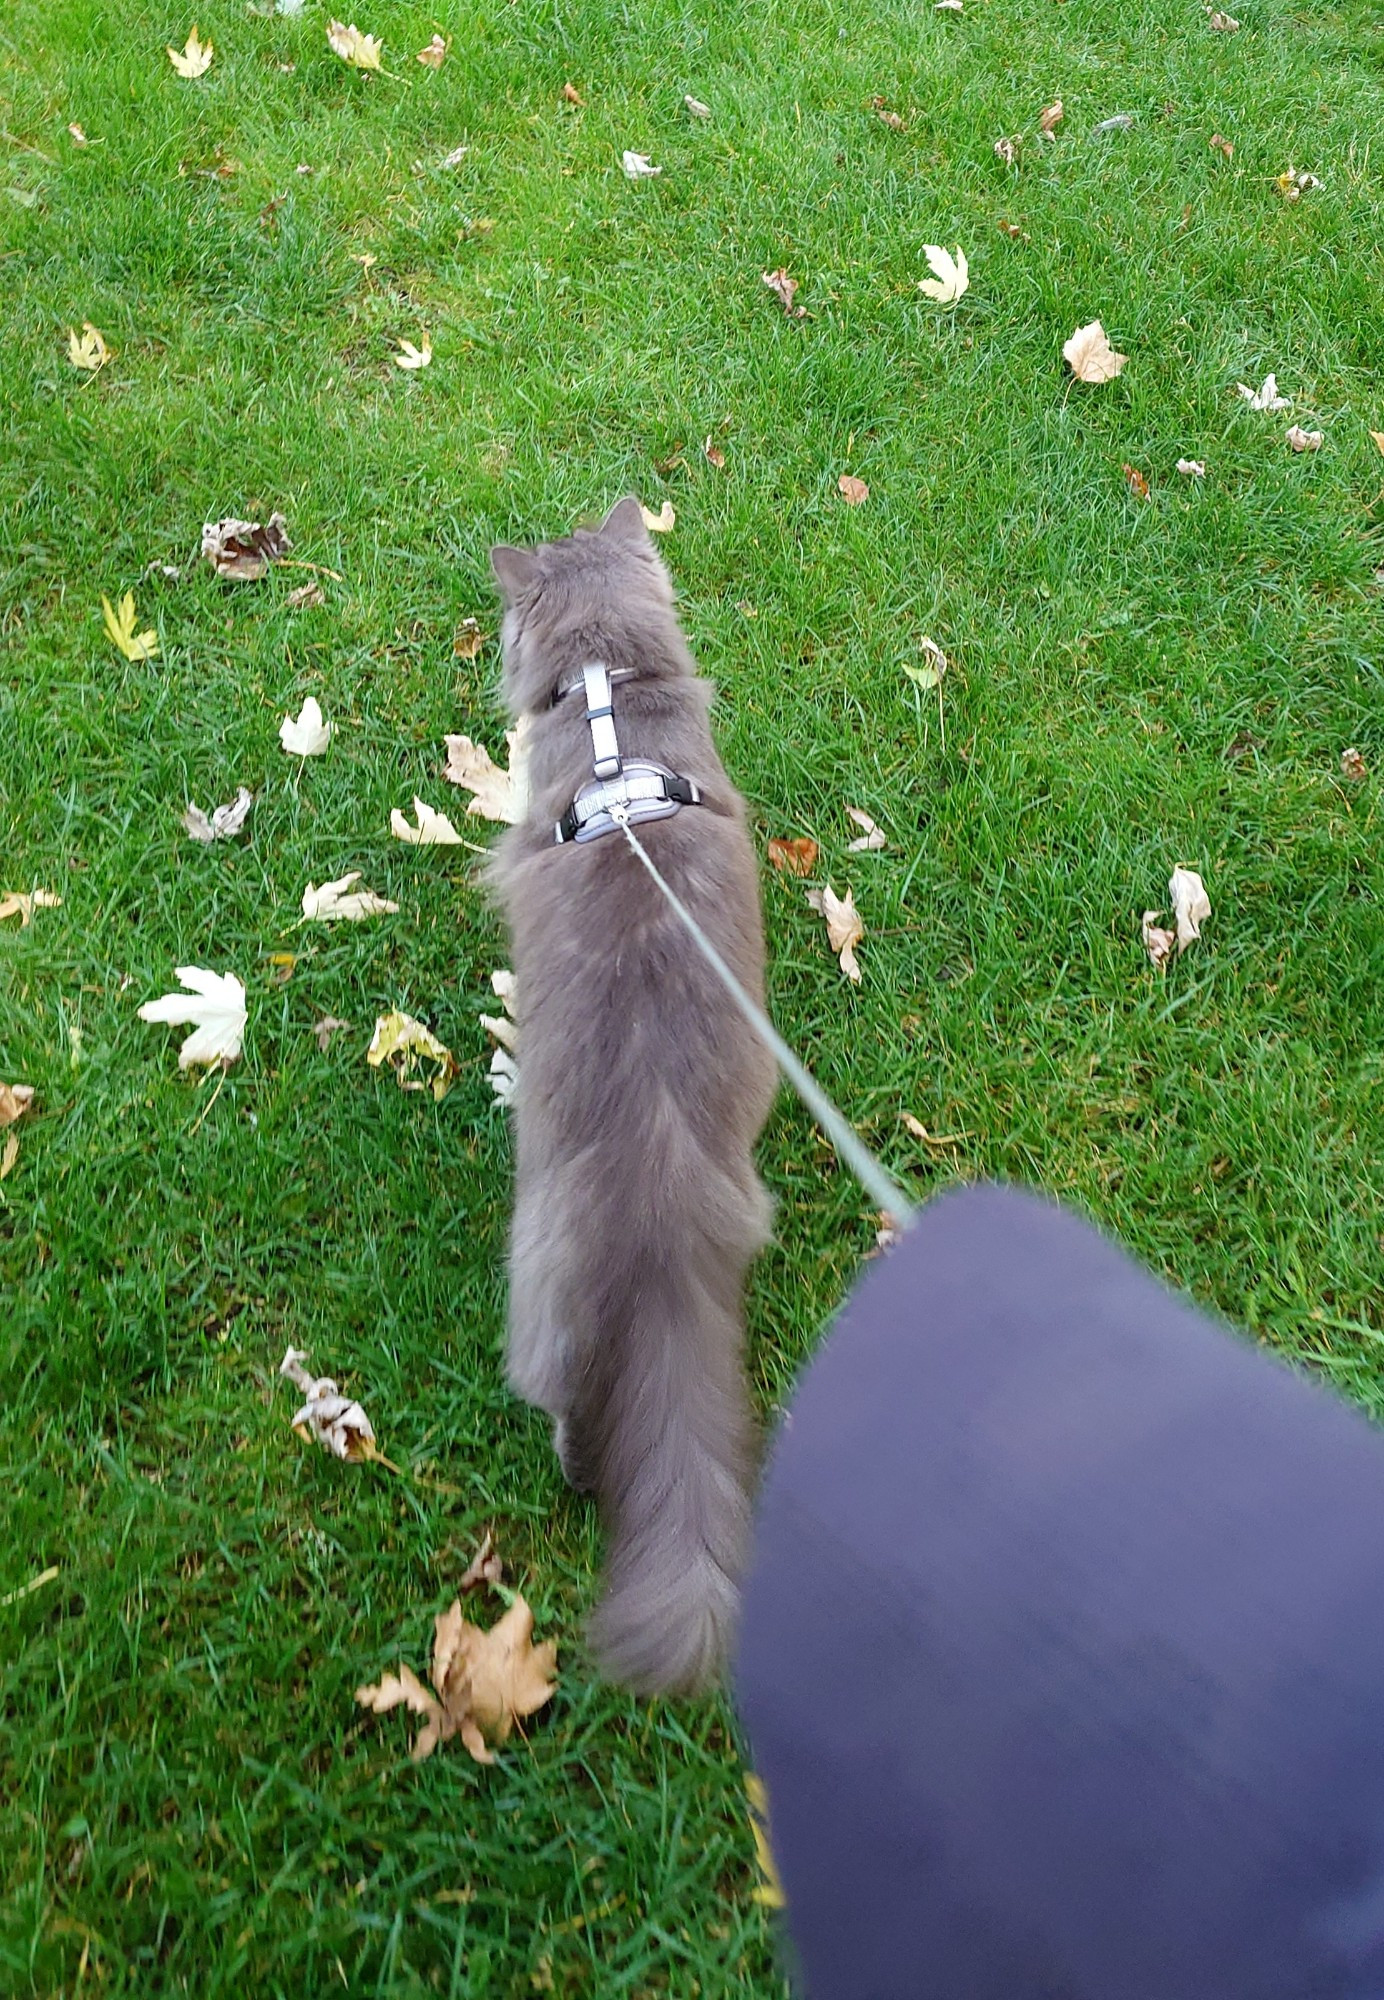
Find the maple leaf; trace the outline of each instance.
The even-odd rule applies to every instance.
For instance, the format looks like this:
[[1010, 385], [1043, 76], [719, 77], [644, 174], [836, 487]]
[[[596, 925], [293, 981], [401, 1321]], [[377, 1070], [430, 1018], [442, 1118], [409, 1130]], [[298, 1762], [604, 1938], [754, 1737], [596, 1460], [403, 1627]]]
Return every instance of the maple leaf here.
[[241, 981], [232, 974], [219, 975], [203, 968], [187, 966], [174, 968], [176, 977], [187, 993], [170, 994], [141, 1005], [136, 1012], [146, 1022], [176, 1025], [193, 1023], [196, 1031], [182, 1043], [179, 1053], [179, 1068], [233, 1062], [240, 1057], [247, 1016], [245, 989]]
[[324, 607], [326, 602], [325, 592], [320, 582], [315, 579], [309, 581], [291, 591], [284, 600], [285, 608], [292, 610]]
[[191, 838], [203, 843], [234, 837], [243, 827], [253, 801], [253, 794], [241, 785], [234, 800], [216, 808], [209, 818], [194, 802], [190, 804], [181, 822]]
[[1324, 433], [1320, 431], [1307, 431], [1295, 423], [1286, 433], [1286, 439], [1293, 451], [1297, 453], [1319, 451], [1324, 441]]
[[478, 655], [489, 636], [476, 618], [468, 616], [462, 619], [455, 632], [453, 642], [453, 652], [455, 657], [462, 660], [472, 660]]
[[1200, 874], [1177, 865], [1172, 872], [1169, 882], [1169, 891], [1177, 928], [1177, 944], [1179, 955], [1195, 939], [1200, 936], [1200, 926], [1211, 914], [1211, 907]]
[[468, 813], [507, 823], [517, 823], [524, 818], [526, 807], [524, 772], [523, 729], [505, 732], [510, 755], [510, 768], [508, 773], [495, 764], [483, 746], [464, 735], [449, 735], [444, 738], [448, 756], [442, 775], [449, 781], [470, 790], [474, 795], [467, 807]]
[[1100, 321], [1096, 320], [1077, 329], [1064, 345], [1062, 352], [1074, 376], [1083, 383], [1094, 384], [1104, 383], [1119, 376], [1128, 358], [1112, 348]]
[[953, 255], [938, 245], [923, 245], [924, 253], [934, 277], [918, 281], [918, 290], [941, 305], [954, 305], [968, 289], [969, 283], [967, 260], [959, 245]]
[[1139, 500], [1147, 500], [1150, 496], [1150, 488], [1148, 479], [1139, 469], [1125, 462], [1121, 468], [1132, 496]]
[[346, 1020], [328, 1015], [321, 1018], [314, 1022], [312, 1031], [318, 1043], [319, 1049], [324, 1054], [328, 1051], [333, 1034], [339, 1031], [349, 1029], [350, 1023]]
[[396, 808], [391, 811], [390, 820], [391, 833], [400, 840], [418, 845], [431, 844], [462, 845], [466, 844], [445, 814], [435, 810], [415, 795], [413, 802], [416, 824], [411, 826], [401, 809]]
[[259, 580], [265, 575], [269, 566], [283, 559], [292, 546], [286, 532], [285, 516], [276, 510], [265, 525], [231, 517], [203, 524], [200, 555], [211, 563], [217, 575], [234, 580]]
[[68, 358], [73, 367], [91, 373], [99, 372], [113, 356], [114, 350], [110, 349], [100, 331], [89, 321], [84, 321], [80, 335], [75, 329], [68, 328]]
[[1206, 477], [1206, 467], [1203, 462], [1186, 458], [1180, 458], [1176, 465], [1176, 472], [1185, 477], [1191, 477], [1200, 479]]
[[324, 721], [321, 708], [315, 697], [309, 696], [304, 701], [298, 717], [285, 716], [280, 725], [279, 733], [282, 746], [286, 752], [302, 757], [322, 755], [328, 747], [335, 726]]
[[166, 52], [175, 71], [183, 78], [194, 79], [203, 76], [213, 61], [214, 45], [209, 42], [204, 44], [200, 41], [197, 27], [194, 22], [183, 51], [178, 51], [168, 45]]
[[361, 871], [357, 870], [319, 887], [309, 883], [303, 894], [301, 907], [304, 919], [311, 921], [359, 921], [375, 915], [397, 913], [400, 905], [369, 891], [355, 891], [353, 885], [360, 880]]
[[790, 276], [786, 268], [781, 267], [771, 272], [761, 272], [762, 282], [778, 299], [787, 315], [800, 318], [805, 316], [806, 308], [794, 305], [795, 296], [800, 287], [800, 281]]
[[807, 837], [788, 838], [771, 837], [767, 844], [768, 857], [772, 866], [778, 871], [805, 877], [812, 873], [819, 852], [818, 843]]
[[112, 642], [129, 662], [138, 662], [151, 660], [158, 655], [160, 648], [157, 634], [152, 628], [136, 633], [135, 628], [137, 622], [133, 592], [126, 592], [119, 602], [118, 612], [105, 596], [101, 599], [105, 629]]
[[396, 366], [405, 371], [416, 371], [430, 365], [433, 356], [429, 333], [424, 329], [421, 348], [414, 345], [411, 341], [401, 338], [398, 341], [399, 352], [392, 357]]
[[1177, 942], [1176, 932], [1157, 926], [1161, 911], [1147, 910], [1142, 914], [1141, 931], [1142, 942], [1152, 964], [1160, 970], [1165, 969], [1166, 963]]
[[30, 892], [7, 892], [0, 896], [0, 922], [18, 913], [21, 929], [28, 927], [34, 908], [61, 907], [63, 897], [41, 888]]
[[503, 1563], [495, 1547], [491, 1531], [487, 1529], [480, 1547], [460, 1579], [457, 1587], [459, 1594], [464, 1594], [483, 1585], [497, 1585], [503, 1581]]
[[[407, 1091], [431, 1090], [435, 1100], [441, 1102], [458, 1072], [458, 1065], [450, 1050], [422, 1023], [398, 1009], [378, 1017], [366, 1059], [375, 1068], [387, 1063], [393, 1069], [400, 1087]], [[415, 1076], [414, 1071], [425, 1067], [432, 1072], [426, 1076]]]
[[1208, 142], [1210, 149], [1220, 151], [1228, 162], [1233, 158], [1234, 148], [1233, 143], [1218, 132], [1213, 134]]
[[925, 635], [919, 639], [919, 647], [924, 656], [924, 662], [921, 666], [906, 662], [902, 663], [902, 669], [906, 676], [922, 689], [927, 690], [940, 687], [941, 681], [949, 666], [949, 660], [943, 649], [930, 638]]
[[852, 474], [844, 473], [838, 477], [837, 483], [839, 492], [848, 505], [854, 507], [862, 504], [868, 499], [870, 490], [865, 481]]
[[513, 971], [501, 968], [491, 973], [492, 988], [504, 1009], [503, 1016], [480, 1015], [480, 1024], [499, 1045], [492, 1054], [489, 1073], [492, 1092], [502, 1102], [509, 1102], [518, 1080], [518, 1069], [514, 1054], [517, 1047], [518, 1033], [515, 1018], [516, 989]]
[[[1343, 776], [1352, 781], [1361, 781], [1367, 776], [1367, 765], [1362, 753], [1357, 747], [1352, 746], [1342, 750], [1340, 757], [1340, 766]], [[0, 1123], [4, 1122], [0, 1116]]]
[[627, 177], [634, 179], [654, 177], [662, 172], [662, 168], [653, 164], [648, 156], [627, 149], [622, 154], [622, 168]]
[[670, 532], [676, 523], [676, 513], [671, 500], [665, 500], [657, 514], [645, 506], [641, 505], [641, 514], [645, 527], [649, 532], [662, 534]]
[[428, 45], [417, 53], [416, 60], [421, 64], [435, 70], [439, 68], [446, 58], [448, 43], [439, 33], [435, 33]]
[[807, 891], [808, 905], [822, 915], [826, 923], [830, 948], [838, 957], [841, 969], [853, 983], [860, 983], [862, 975], [853, 948], [865, 935], [864, 927], [853, 901], [853, 892], [848, 889], [845, 899], [837, 898], [829, 884], [823, 888]]
[[294, 1383], [306, 1400], [290, 1421], [295, 1429], [302, 1427], [327, 1451], [342, 1460], [360, 1462], [379, 1458], [372, 1425], [360, 1403], [342, 1395], [336, 1381], [331, 1378], [312, 1378], [302, 1366], [307, 1352], [288, 1346], [278, 1373]]
[[1213, 31], [1231, 33], [1238, 32], [1241, 23], [1237, 19], [1222, 11], [1211, 11], [1209, 15], [1208, 25]]
[[459, 1597], [435, 1621], [430, 1678], [437, 1695], [430, 1695], [407, 1666], [356, 1692], [358, 1703], [379, 1714], [402, 1705], [425, 1719], [411, 1752], [414, 1761], [422, 1761], [441, 1743], [457, 1734], [476, 1763], [494, 1763], [491, 1744], [502, 1745], [516, 1723], [545, 1706], [556, 1690], [556, 1642], [532, 1643], [533, 1615], [525, 1599], [518, 1594], [501, 1619], [487, 1631], [463, 1619]]
[[363, 32], [352, 23], [347, 26], [332, 18], [326, 31], [329, 47], [348, 65], [362, 71], [377, 71], [381, 70], [382, 44], [380, 39]]
[[886, 836], [869, 814], [857, 807], [847, 805], [844, 810], [854, 824], [862, 829], [861, 836], [847, 843], [847, 852], [879, 851], [887, 845]]
[[1258, 412], [1283, 410], [1290, 407], [1290, 400], [1279, 394], [1275, 375], [1269, 372], [1258, 392], [1244, 383], [1237, 382], [1236, 387], [1241, 398], [1247, 402], [1250, 408]]
[[31, 1106], [35, 1093], [34, 1086], [21, 1083], [11, 1085], [0, 1081], [0, 1129], [4, 1129], [18, 1121]]
[[691, 117], [701, 120], [709, 119], [712, 115], [710, 107], [695, 97], [685, 93], [683, 101], [686, 109]]
[[1039, 130], [1046, 135], [1051, 136], [1057, 124], [1062, 121], [1064, 114], [1064, 106], [1060, 98], [1041, 110], [1038, 120]]

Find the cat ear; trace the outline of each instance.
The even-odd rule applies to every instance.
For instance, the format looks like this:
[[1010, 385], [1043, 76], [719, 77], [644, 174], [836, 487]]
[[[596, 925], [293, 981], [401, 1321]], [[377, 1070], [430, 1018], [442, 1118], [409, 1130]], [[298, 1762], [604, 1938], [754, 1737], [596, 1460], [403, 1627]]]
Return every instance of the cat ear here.
[[634, 547], [649, 546], [648, 532], [644, 524], [641, 504], [637, 497], [630, 495], [618, 502], [611, 510], [603, 522], [599, 531], [601, 535]]
[[514, 602], [528, 591], [537, 579], [538, 568], [531, 551], [505, 544], [497, 544], [490, 552], [493, 571], [507, 601]]

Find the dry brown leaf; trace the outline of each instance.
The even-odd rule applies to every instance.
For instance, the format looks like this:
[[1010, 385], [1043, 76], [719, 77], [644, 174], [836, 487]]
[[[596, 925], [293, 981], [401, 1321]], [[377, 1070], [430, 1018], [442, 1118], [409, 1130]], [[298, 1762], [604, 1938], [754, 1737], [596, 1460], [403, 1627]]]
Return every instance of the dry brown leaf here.
[[477, 657], [490, 635], [483, 627], [478, 619], [471, 615], [463, 618], [457, 626], [453, 641], [453, 652], [455, 657], [467, 662]]
[[1118, 376], [1126, 364], [1127, 357], [1113, 350], [1100, 321], [1096, 320], [1077, 329], [1064, 345], [1063, 354], [1076, 379], [1089, 384], [1104, 383]]
[[428, 45], [417, 53], [416, 59], [419, 63], [435, 70], [441, 66], [447, 55], [448, 43], [439, 33], [435, 33]]
[[1209, 147], [1222, 153], [1228, 161], [1232, 159], [1234, 150], [1233, 143], [1219, 133], [1214, 133], [1209, 140]]
[[1026, 242], [1031, 240], [1029, 234], [1018, 225], [1013, 223], [1002, 217], [998, 219], [997, 225], [1001, 232], [1013, 240], [1021, 240]]
[[307, 1359], [306, 1352], [289, 1346], [280, 1365], [279, 1374], [294, 1383], [306, 1400], [291, 1420], [294, 1428], [304, 1430], [332, 1455], [348, 1462], [365, 1462], [378, 1458], [372, 1424], [359, 1403], [342, 1395], [335, 1379], [311, 1377], [301, 1364]]
[[1145, 910], [1141, 922], [1141, 933], [1143, 945], [1153, 965], [1161, 971], [1164, 967], [1177, 942], [1176, 932], [1157, 926], [1161, 911]]
[[1377, 431], [1371, 430], [1369, 434], [1379, 451], [1384, 455], [1384, 431]]
[[286, 533], [285, 516], [276, 510], [265, 524], [230, 518], [203, 524], [200, 556], [211, 562], [218, 576], [238, 580], [260, 580], [271, 564], [282, 560], [292, 545]]
[[[1352, 746], [1342, 750], [1340, 758], [1340, 766], [1343, 776], [1349, 780], [1359, 782], [1367, 776], [1367, 766], [1363, 755], [1357, 747]], [[0, 1114], [0, 1125], [5, 1121]]]
[[19, 1133], [12, 1131], [5, 1142], [3, 1150], [0, 1154], [0, 1181], [4, 1180], [12, 1170], [17, 1160], [20, 1147]]
[[1013, 134], [1015, 135], [1002, 137], [995, 142], [993, 149], [996, 155], [1004, 163], [1011, 166], [1015, 164], [1023, 139], [1023, 134]]
[[862, 829], [861, 837], [853, 840], [847, 844], [847, 852], [879, 851], [887, 845], [886, 836], [869, 814], [857, 807], [847, 805], [844, 810], [854, 824]]
[[844, 473], [837, 480], [838, 489], [846, 503], [851, 506], [861, 505], [868, 499], [870, 490], [865, 481], [852, 474]]
[[314, 1022], [312, 1031], [317, 1040], [320, 1051], [324, 1053], [328, 1051], [333, 1034], [338, 1031], [349, 1029], [350, 1023], [346, 1020], [327, 1015]]
[[448, 1740], [455, 1731], [455, 1726], [436, 1699], [419, 1681], [410, 1668], [402, 1664], [398, 1674], [384, 1674], [378, 1684], [357, 1689], [355, 1698], [358, 1703], [376, 1713], [386, 1713], [398, 1706], [404, 1706], [411, 1712], [423, 1716], [426, 1720], [410, 1752], [413, 1761], [420, 1762], [430, 1755], [439, 1742]]
[[781, 267], [773, 271], [761, 273], [762, 281], [779, 300], [786, 314], [795, 317], [804, 317], [806, 308], [795, 305], [794, 301], [801, 282], [790, 276], [786, 268]]
[[825, 918], [830, 948], [838, 957], [841, 969], [853, 983], [860, 983], [862, 975], [853, 948], [865, 935], [864, 927], [853, 901], [853, 893], [849, 888], [844, 899], [838, 898], [828, 884], [824, 888], [807, 891], [807, 900], [810, 906]]
[[776, 870], [804, 877], [812, 873], [819, 851], [818, 844], [809, 837], [770, 838], [767, 844], [768, 858]]
[[1122, 467], [1126, 483], [1133, 497], [1139, 500], [1147, 500], [1150, 496], [1150, 489], [1147, 477], [1137, 468], [1125, 462]]
[[444, 737], [448, 758], [442, 773], [445, 779], [474, 793], [466, 812], [510, 824], [521, 822], [526, 810], [524, 724], [505, 734], [511, 762], [508, 772], [495, 764], [484, 747], [463, 734]]
[[533, 1612], [518, 1594], [504, 1616], [487, 1632], [461, 1616], [460, 1598], [436, 1618], [430, 1677], [437, 1695], [431, 1695], [407, 1666], [356, 1692], [356, 1701], [379, 1714], [401, 1705], [426, 1719], [410, 1753], [415, 1762], [424, 1760], [438, 1744], [458, 1733], [472, 1758], [483, 1765], [495, 1762], [489, 1744], [504, 1744], [516, 1723], [545, 1705], [555, 1691], [556, 1643], [532, 1644]]
[[726, 457], [724, 451], [713, 441], [713, 437], [709, 434], [704, 442], [703, 451], [705, 457], [712, 466], [719, 470], [724, 470], [726, 463]]
[[31, 892], [10, 892], [0, 893], [0, 922], [16, 914], [20, 916], [20, 928], [28, 927], [34, 909], [60, 907], [62, 903], [62, 897], [44, 889], [37, 889]]
[[893, 131], [902, 131], [906, 129], [905, 120], [900, 114], [889, 107], [886, 99], [878, 94], [870, 99], [870, 107], [883, 124]]
[[1045, 134], [1051, 135], [1057, 124], [1062, 121], [1064, 114], [1063, 101], [1059, 98], [1039, 112], [1038, 129]]
[[459, 1594], [465, 1594], [482, 1586], [499, 1584], [503, 1579], [503, 1562], [495, 1547], [492, 1532], [487, 1530], [480, 1547], [469, 1563], [458, 1584]]
[[22, 1083], [11, 1085], [0, 1081], [0, 1130], [17, 1122], [31, 1106], [35, 1093], [34, 1086]]
[[[441, 1101], [458, 1072], [458, 1065], [450, 1050], [422, 1023], [399, 1010], [377, 1018], [366, 1061], [376, 1068], [386, 1063], [393, 1069], [400, 1087], [407, 1091], [431, 1090], [436, 1101]], [[431, 1071], [431, 1075], [415, 1076], [414, 1071], [421, 1067]]]
[[912, 1113], [903, 1112], [900, 1116], [900, 1121], [909, 1133], [931, 1147], [943, 1148], [956, 1146], [973, 1135], [966, 1130], [947, 1135], [932, 1135], [923, 1123]]
[[312, 608], [322, 608], [327, 601], [323, 586], [315, 578], [309, 581], [291, 591], [284, 600], [286, 608], [293, 610]]
[[1177, 930], [1177, 947], [1180, 954], [1194, 940], [1200, 936], [1200, 925], [1211, 916], [1211, 907], [1201, 876], [1195, 871], [1178, 866], [1171, 873], [1169, 888]]
[[572, 105], [580, 107], [584, 106], [584, 101], [575, 86], [569, 81], [564, 84], [561, 93], [562, 98]]

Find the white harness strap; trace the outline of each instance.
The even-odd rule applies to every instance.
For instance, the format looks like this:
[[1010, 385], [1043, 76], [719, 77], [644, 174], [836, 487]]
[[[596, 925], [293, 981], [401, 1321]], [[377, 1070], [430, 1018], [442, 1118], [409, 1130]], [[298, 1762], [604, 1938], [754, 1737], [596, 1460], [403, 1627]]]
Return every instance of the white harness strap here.
[[579, 789], [568, 812], [555, 824], [554, 843], [587, 842], [627, 822], [634, 824], [673, 816], [684, 804], [701, 804], [701, 794], [695, 782], [649, 760], [626, 760], [621, 755], [613, 714], [611, 682], [632, 677], [631, 669], [610, 670], [603, 662], [591, 662], [582, 667], [580, 675], [559, 686], [554, 697], [555, 702], [581, 687], [585, 695], [585, 714], [591, 737], [594, 778]]

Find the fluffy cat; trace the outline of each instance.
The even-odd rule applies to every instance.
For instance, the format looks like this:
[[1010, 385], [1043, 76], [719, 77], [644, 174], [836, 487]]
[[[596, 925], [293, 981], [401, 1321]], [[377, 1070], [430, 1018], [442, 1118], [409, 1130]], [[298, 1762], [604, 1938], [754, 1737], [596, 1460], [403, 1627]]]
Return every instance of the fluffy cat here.
[[768, 1235], [771, 1209], [751, 1155], [777, 1086], [774, 1060], [737, 1013], [618, 829], [581, 844], [554, 844], [554, 828], [594, 769], [580, 675], [587, 662], [612, 671], [614, 720], [623, 757], [653, 759], [700, 787], [701, 801], [639, 828], [636, 836], [750, 993], [763, 997], [763, 946], [756, 865], [743, 805], [717, 758], [707, 720], [712, 688], [698, 677], [674, 611], [674, 590], [632, 498], [619, 503], [600, 527], [528, 549], [496, 546], [491, 557], [504, 599], [505, 696], [513, 715], [529, 717], [528, 814], [500, 842], [488, 870], [508, 920], [516, 978], [520, 1056], [515, 1098], [517, 1181], [510, 1254], [508, 1376], [516, 1392], [554, 1417], [556, 1446], [569, 1483], [597, 1494], [608, 1535], [605, 1589], [590, 1632], [603, 1671], [640, 1692], [696, 1692], [714, 1680], [731, 1642], [749, 1525], [755, 1435], [742, 1366], [744, 1274]]

